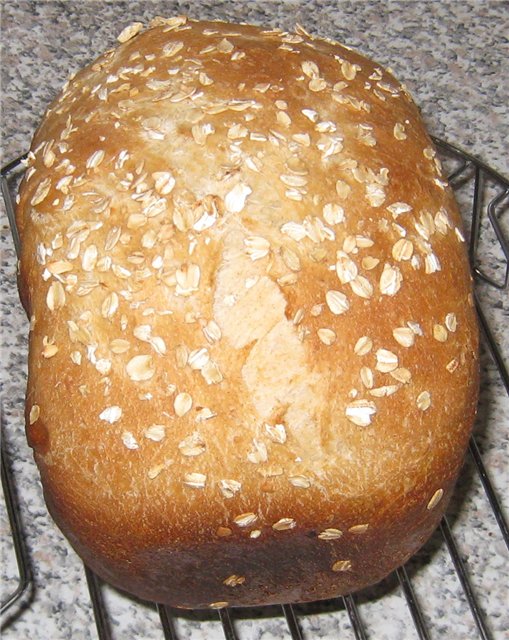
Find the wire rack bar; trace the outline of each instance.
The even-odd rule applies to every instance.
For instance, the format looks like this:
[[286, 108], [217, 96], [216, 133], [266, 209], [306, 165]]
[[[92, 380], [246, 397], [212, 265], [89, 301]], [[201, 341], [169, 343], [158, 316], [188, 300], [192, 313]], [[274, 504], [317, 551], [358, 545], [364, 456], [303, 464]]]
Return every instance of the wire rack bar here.
[[157, 609], [161, 623], [161, 625], [164, 635], [165, 640], [178, 640], [174, 627], [172, 616], [168, 613], [168, 608], [162, 604], [157, 603]]
[[469, 249], [469, 257], [471, 265], [475, 267], [478, 248], [481, 230], [481, 205], [482, 201], [481, 197], [482, 189], [482, 174], [479, 166], [475, 166], [474, 175], [474, 189], [472, 201], [471, 231]]
[[96, 625], [99, 639], [102, 640], [113, 640], [111, 629], [99, 581], [99, 579], [85, 564], [84, 567], [85, 573], [90, 596]]
[[223, 632], [226, 640], [238, 640], [233, 623], [231, 618], [230, 611], [226, 608], [220, 609], [218, 611], [219, 618], [223, 628]]
[[350, 595], [343, 596], [343, 601], [349, 617], [350, 621], [356, 640], [367, 640], [367, 636], [365, 631], [364, 626], [360, 618], [357, 606], [353, 595], [349, 594]]
[[496, 214], [496, 209], [500, 204], [509, 194], [509, 183], [505, 189], [488, 204], [487, 210], [488, 216], [493, 227], [498, 241], [504, 253], [506, 260], [509, 260], [509, 242], [502, 231], [498, 221], [498, 217]]
[[497, 368], [504, 386], [507, 394], [509, 395], [509, 373], [506, 366], [496, 340], [493, 335], [486, 319], [479, 300], [475, 297], [476, 308], [478, 317], [483, 335], [492, 358]]
[[478, 446], [474, 438], [471, 438], [469, 445], [469, 452], [473, 459], [486, 494], [507, 547], [509, 550], [509, 529], [503, 514], [501, 506], [496, 495], [482, 459]]
[[462, 159], [461, 163], [458, 168], [448, 175], [448, 179], [450, 183], [454, 182], [472, 166], [471, 162], [465, 159]]
[[7, 467], [7, 462], [4, 445], [1, 450], [1, 479], [7, 513], [11, 531], [18, 572], [17, 586], [1, 603], [0, 614], [6, 612], [14, 602], [18, 600], [31, 585], [32, 580], [29, 560], [27, 550], [24, 543], [19, 512], [16, 502], [16, 494], [12, 478]]
[[294, 609], [292, 605], [286, 604], [288, 605], [282, 605], [283, 612], [291, 635], [292, 640], [303, 640], [303, 638]]
[[440, 530], [448, 548], [449, 553], [453, 562], [464, 593], [468, 602], [470, 609], [479, 632], [479, 635], [482, 640], [493, 640], [484, 620], [484, 616], [476, 600], [465, 566], [455, 542], [449, 525], [445, 516], [440, 525]]
[[441, 138], [431, 136], [431, 138], [437, 147], [453, 155], [458, 159], [462, 161], [466, 161], [480, 168], [496, 182], [509, 184], [509, 180], [501, 174], [478, 158], [474, 156], [452, 143]]
[[22, 163], [26, 158], [28, 154], [24, 154], [3, 167], [2, 168], [0, 174], [0, 182], [3, 200], [5, 204], [6, 211], [17, 257], [19, 260], [21, 247], [21, 243], [15, 219], [14, 205], [9, 186], [8, 178], [13, 172], [19, 168]]
[[[505, 261], [505, 271], [503, 280], [499, 281], [491, 277], [481, 268], [477, 262], [473, 259], [471, 261], [475, 275], [483, 280], [490, 285], [500, 290], [504, 290], [507, 286], [509, 282], [509, 242], [506, 238], [500, 225], [496, 212], [498, 207], [509, 195], [509, 183], [499, 194], [492, 198], [487, 207], [487, 215], [500, 247], [504, 255]], [[476, 226], [480, 227], [481, 216], [478, 211]], [[477, 229], [475, 234], [479, 235], [479, 230]], [[476, 245], [475, 251], [478, 250]]]
[[430, 640], [424, 621], [423, 616], [405, 567], [404, 566], [396, 569], [396, 575], [401, 586], [417, 632], [418, 634], [419, 640]]

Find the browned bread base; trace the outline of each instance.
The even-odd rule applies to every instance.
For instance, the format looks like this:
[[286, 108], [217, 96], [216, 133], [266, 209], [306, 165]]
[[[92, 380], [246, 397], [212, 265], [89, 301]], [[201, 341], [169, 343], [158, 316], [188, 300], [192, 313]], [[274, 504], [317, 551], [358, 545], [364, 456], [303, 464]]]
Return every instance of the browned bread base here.
[[31, 322], [26, 429], [42, 478], [46, 501], [53, 517], [85, 562], [106, 580], [141, 597], [182, 607], [213, 607], [304, 601], [333, 597], [376, 583], [413, 554], [437, 526], [449, 499], [464, 456], [476, 406], [478, 381], [477, 332], [468, 264], [458, 211], [418, 112], [404, 88], [387, 71], [338, 44], [310, 37], [300, 28], [292, 34], [245, 26], [157, 18], [146, 32], [137, 24], [120, 34], [122, 44], [76, 75], [49, 109], [34, 139], [16, 216], [23, 244], [19, 291]]

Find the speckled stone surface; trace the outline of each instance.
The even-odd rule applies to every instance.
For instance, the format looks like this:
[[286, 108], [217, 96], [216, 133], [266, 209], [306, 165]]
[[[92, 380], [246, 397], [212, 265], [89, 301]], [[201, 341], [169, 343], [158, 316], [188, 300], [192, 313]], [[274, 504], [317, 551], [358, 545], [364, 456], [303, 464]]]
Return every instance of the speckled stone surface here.
[[[24, 152], [48, 102], [55, 96], [67, 76], [115, 42], [116, 35], [131, 21], [185, 13], [197, 18], [216, 18], [290, 28], [298, 21], [312, 33], [338, 39], [393, 69], [397, 77], [406, 83], [421, 109], [431, 133], [456, 143], [505, 175], [509, 174], [508, 142], [509, 2], [488, 0], [406, 1], [377, 0], [352, 2], [290, 1], [268, 2], [248, 0], [176, 2], [29, 1], [2, 2], [2, 164]], [[5, 617], [4, 639], [91, 640], [98, 638], [81, 563], [48, 516], [31, 452], [26, 444], [22, 422], [26, 363], [26, 320], [17, 298], [14, 253], [5, 215], [2, 208], [0, 285], [2, 322], [1, 382], [3, 439], [18, 492], [20, 514], [34, 574], [34, 588]], [[477, 598], [494, 640], [506, 639], [509, 627], [508, 600], [509, 556], [473, 465], [469, 457], [447, 516], [459, 550], [465, 562]], [[476, 639], [476, 628], [445, 545], [438, 532], [407, 566], [431, 638]], [[482, 353], [483, 377], [479, 419], [474, 429], [485, 464], [507, 515], [509, 403], [489, 354]], [[405, 640], [419, 637], [395, 576], [356, 597], [368, 637], [380, 640]], [[113, 639], [159, 639], [164, 637], [155, 607], [104, 588]], [[355, 638], [342, 602], [329, 602], [297, 608], [303, 638]], [[254, 611], [240, 611], [233, 614], [239, 640], [271, 640], [291, 637], [280, 607]], [[507, 363], [509, 359], [509, 296], [482, 283], [477, 290], [485, 313]], [[176, 616], [173, 627], [177, 638], [204, 640], [224, 637], [216, 614], [204, 612]], [[0, 521], [2, 560], [2, 598], [15, 587], [16, 566], [3, 506]], [[504, 270], [501, 251], [490, 228], [485, 228], [478, 254], [484, 268], [501, 280]], [[467, 212], [471, 189], [468, 185], [459, 196]], [[500, 219], [507, 235], [509, 211]]]

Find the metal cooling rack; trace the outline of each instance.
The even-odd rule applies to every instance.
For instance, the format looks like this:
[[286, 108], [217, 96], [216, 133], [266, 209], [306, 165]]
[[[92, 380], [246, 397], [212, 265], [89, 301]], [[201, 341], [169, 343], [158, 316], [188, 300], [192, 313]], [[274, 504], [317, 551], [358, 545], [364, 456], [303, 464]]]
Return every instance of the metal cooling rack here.
[[[460, 205], [469, 229], [469, 254], [471, 267], [477, 285], [483, 282], [503, 296], [509, 289], [509, 243], [501, 224], [502, 216], [509, 211], [509, 181], [482, 162], [454, 146], [439, 139], [434, 139], [447, 172], [450, 183], [457, 193], [466, 189], [468, 193], [467, 204]], [[346, 615], [356, 640], [368, 640], [368, 633], [359, 613], [358, 601], [362, 594], [343, 596], [325, 604], [301, 605], [286, 604], [280, 607], [260, 608], [250, 610], [224, 609], [214, 612], [202, 613], [201, 620], [220, 620], [225, 640], [243, 640], [236, 629], [235, 619], [280, 615], [286, 622], [287, 632], [293, 640], [305, 640], [299, 619], [309, 611], [334, 612]], [[24, 545], [14, 485], [9, 472], [9, 463], [2, 448], [2, 483], [19, 574], [16, 586], [12, 592], [2, 603], [2, 614], [14, 605], [32, 585], [30, 558]], [[469, 577], [469, 565], [476, 558], [463, 559], [446, 515], [439, 526], [440, 544], [447, 549], [462, 590], [462, 596], [468, 604], [479, 639], [488, 640], [492, 638], [489, 621], [478, 601], [478, 597]], [[425, 615], [412, 585], [411, 572], [402, 566], [391, 577], [393, 584], [399, 585], [401, 597], [408, 608], [414, 627], [410, 633], [422, 640], [430, 640], [433, 624]], [[500, 531], [501, 538], [509, 550], [509, 534], [508, 527], [476, 440], [472, 436], [468, 451]], [[104, 597], [104, 584], [92, 571], [84, 568], [99, 640], [115, 640], [112, 621]], [[17, 255], [20, 245], [14, 218], [13, 196], [25, 156], [21, 156], [1, 169], [1, 187]], [[505, 391], [509, 396], [509, 375], [504, 360], [509, 354], [502, 354], [486, 319], [481, 303], [476, 294], [476, 303], [482, 334], [482, 343], [489, 353]], [[501, 264], [494, 274], [483, 264], [481, 241], [485, 234], [494, 234], [500, 250]], [[169, 607], [156, 604], [165, 640], [180, 640], [175, 622], [180, 614]], [[493, 539], [485, 543], [493, 544]], [[502, 580], [508, 576], [500, 575]]]

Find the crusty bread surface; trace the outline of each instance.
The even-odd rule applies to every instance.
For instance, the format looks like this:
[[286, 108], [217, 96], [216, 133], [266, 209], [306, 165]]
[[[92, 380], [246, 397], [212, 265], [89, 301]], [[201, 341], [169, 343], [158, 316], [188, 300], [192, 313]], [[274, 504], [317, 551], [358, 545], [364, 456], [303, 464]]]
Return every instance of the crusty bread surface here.
[[178, 17], [129, 26], [119, 35], [120, 44], [72, 78], [48, 110], [34, 138], [16, 214], [21, 237], [20, 293], [31, 322], [26, 416], [28, 441], [34, 450], [50, 513], [83, 560], [105, 580], [138, 596], [176, 606], [203, 608], [317, 600], [344, 594], [376, 582], [407, 560], [429, 537], [443, 515], [464, 457], [476, 406], [478, 381], [477, 330], [466, 250], [457, 208], [422, 120], [406, 89], [379, 65], [336, 43], [312, 37], [299, 26], [294, 33]]

